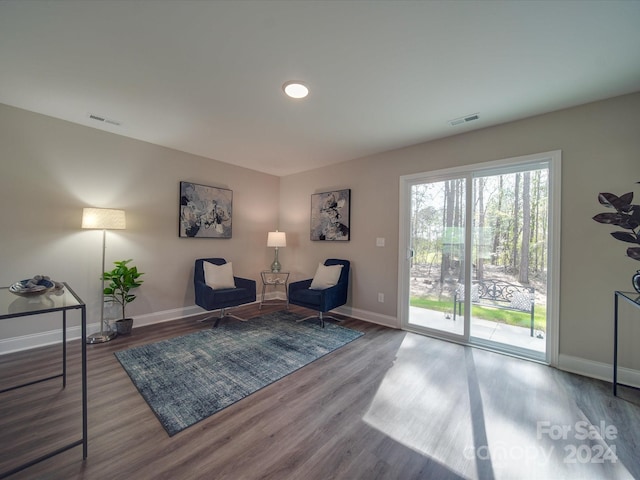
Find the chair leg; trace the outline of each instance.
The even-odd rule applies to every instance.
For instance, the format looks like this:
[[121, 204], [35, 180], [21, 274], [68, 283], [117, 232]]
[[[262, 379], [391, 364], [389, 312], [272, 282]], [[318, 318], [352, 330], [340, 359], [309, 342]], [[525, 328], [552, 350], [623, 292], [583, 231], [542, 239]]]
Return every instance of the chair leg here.
[[310, 315], [312, 316], [308, 316], [301, 319], [296, 320], [296, 323], [300, 323], [306, 321], [306, 320], [315, 319], [319, 319], [320, 317], [316, 315]]
[[248, 320], [249, 319], [242, 318], [236, 315], [230, 313], [226, 313], [226, 311], [224, 316], [227, 317], [235, 319], [243, 322], [247, 322]]
[[225, 314], [225, 310], [224, 308], [220, 310], [220, 314], [219, 315], [213, 323], [212, 325], [212, 329], [216, 328], [219, 324], [222, 319], [224, 318]]
[[213, 323], [212, 328], [216, 328], [219, 324], [222, 319], [226, 317], [232, 318], [240, 321], [245, 322], [249, 320], [242, 318], [230, 313], [228, 313], [226, 308], [221, 308], [218, 316], [214, 315], [209, 316], [204, 318], [199, 321], [204, 322], [214, 318], [216, 319]]
[[338, 318], [329, 315], [325, 316], [323, 312], [319, 312], [319, 314], [310, 316], [297, 320], [297, 323], [300, 323], [304, 321], [312, 319], [316, 319], [320, 321], [322, 328], [326, 327], [325, 326], [325, 320], [333, 320], [337, 322], [341, 322], [342, 320]]
[[217, 321], [219, 318], [219, 316], [214, 314], [215, 315], [210, 315], [200, 319], [197, 321], [203, 323], [213, 319], [216, 319], [213, 321]]

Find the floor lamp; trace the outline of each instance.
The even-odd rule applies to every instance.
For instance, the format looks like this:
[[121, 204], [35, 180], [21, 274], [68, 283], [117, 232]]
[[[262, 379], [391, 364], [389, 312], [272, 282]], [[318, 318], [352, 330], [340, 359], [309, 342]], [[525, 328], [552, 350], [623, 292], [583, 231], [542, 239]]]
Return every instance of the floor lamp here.
[[101, 296], [101, 327], [100, 332], [93, 333], [87, 337], [87, 343], [91, 344], [108, 342], [117, 336], [117, 332], [113, 331], [107, 326], [105, 330], [104, 307], [104, 278], [103, 276], [105, 269], [106, 231], [114, 229], [126, 229], [125, 210], [97, 208], [83, 208], [82, 229], [101, 229], [103, 233], [102, 252], [102, 264], [101, 277], [102, 281]]

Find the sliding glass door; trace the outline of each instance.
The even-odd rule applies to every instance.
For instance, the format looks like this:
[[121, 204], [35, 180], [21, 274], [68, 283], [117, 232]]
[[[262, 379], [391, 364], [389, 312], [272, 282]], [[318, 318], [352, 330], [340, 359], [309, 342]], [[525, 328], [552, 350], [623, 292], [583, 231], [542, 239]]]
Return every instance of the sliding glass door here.
[[560, 151], [542, 155], [508, 160], [458, 169], [408, 176], [401, 179], [401, 236], [399, 314], [405, 329], [553, 363], [557, 343], [556, 326], [550, 314], [557, 310], [557, 292], [550, 292], [551, 285], [555, 285], [559, 276], [557, 263], [550, 262], [557, 254], [559, 202], [559, 191], [554, 191], [559, 180]]

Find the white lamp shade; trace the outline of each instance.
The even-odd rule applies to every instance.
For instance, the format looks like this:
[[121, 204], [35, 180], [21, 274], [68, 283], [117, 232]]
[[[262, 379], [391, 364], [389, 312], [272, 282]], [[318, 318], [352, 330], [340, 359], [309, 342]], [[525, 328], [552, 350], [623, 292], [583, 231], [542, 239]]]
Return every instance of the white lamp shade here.
[[98, 208], [83, 208], [82, 227], [84, 229], [126, 229], [125, 211], [123, 210]]
[[267, 245], [269, 247], [286, 247], [286, 233], [284, 232], [274, 231], [276, 232], [268, 232], [268, 236]]

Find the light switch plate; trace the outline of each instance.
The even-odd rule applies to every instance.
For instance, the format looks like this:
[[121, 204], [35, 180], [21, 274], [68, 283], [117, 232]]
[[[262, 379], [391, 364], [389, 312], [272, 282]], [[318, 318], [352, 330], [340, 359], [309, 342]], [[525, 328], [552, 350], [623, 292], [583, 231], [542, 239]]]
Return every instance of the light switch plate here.
[[383, 237], [380, 237], [376, 238], [376, 246], [379, 247], [384, 247], [385, 245], [385, 238]]

